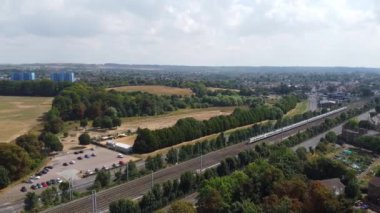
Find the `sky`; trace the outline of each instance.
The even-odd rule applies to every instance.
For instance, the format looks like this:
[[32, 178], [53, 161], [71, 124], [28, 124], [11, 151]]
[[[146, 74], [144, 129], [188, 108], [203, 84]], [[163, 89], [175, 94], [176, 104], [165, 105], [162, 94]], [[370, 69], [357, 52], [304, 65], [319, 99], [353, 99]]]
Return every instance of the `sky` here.
[[243, 66], [329, 66], [380, 67], [380, 0], [374, 0], [32, 0], [0, 0], [0, 63], [100, 63], [191, 65]]

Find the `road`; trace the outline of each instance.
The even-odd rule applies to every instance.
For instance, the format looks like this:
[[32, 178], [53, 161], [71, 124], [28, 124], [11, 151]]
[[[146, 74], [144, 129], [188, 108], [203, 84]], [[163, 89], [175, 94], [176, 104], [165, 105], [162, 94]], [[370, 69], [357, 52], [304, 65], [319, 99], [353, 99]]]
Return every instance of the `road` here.
[[[110, 203], [121, 198], [125, 198], [134, 199], [140, 197], [150, 189], [152, 185], [152, 175], [147, 175], [140, 178], [114, 187], [106, 190], [100, 191], [97, 195], [97, 211], [106, 211]], [[157, 171], [153, 175], [153, 183], [160, 183], [174, 179], [179, 178], [181, 174], [187, 171], [195, 171], [200, 168], [200, 157]], [[236, 156], [240, 151], [251, 149], [258, 143], [248, 145], [245, 143], [239, 143], [227, 147], [207, 154], [203, 156], [203, 168], [208, 167], [216, 164], [227, 157], [232, 156]], [[53, 213], [64, 212], [92, 212], [92, 205], [91, 196], [87, 196], [80, 199], [46, 210], [45, 212]], [[308, 127], [318, 125], [324, 121], [320, 120], [291, 130], [280, 135], [276, 135], [259, 142], [259, 143], [277, 141], [284, 137], [291, 135], [303, 130]]]

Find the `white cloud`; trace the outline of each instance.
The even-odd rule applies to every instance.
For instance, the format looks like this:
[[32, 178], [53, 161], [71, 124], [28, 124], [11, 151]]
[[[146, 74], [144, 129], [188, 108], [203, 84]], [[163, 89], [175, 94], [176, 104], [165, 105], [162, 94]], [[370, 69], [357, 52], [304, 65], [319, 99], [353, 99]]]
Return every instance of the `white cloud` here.
[[331, 66], [337, 65], [352, 66], [380, 66], [378, 58], [380, 51], [380, 3], [376, 0], [337, 0], [198, 0], [191, 1], [183, 0], [174, 1], [166, 0], [159, 1], [151, 0], [128, 1], [118, 0], [38, 0], [34, 1], [24, 0], [4, 0], [0, 6], [0, 63], [49, 62], [73, 62], [96, 63], [112, 62], [125, 63], [141, 63], [205, 65], [308, 65]]

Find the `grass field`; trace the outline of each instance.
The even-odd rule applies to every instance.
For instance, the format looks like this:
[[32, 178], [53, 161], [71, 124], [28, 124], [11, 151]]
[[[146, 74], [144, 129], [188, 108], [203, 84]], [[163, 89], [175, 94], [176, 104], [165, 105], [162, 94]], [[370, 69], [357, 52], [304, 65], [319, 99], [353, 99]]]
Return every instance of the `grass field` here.
[[127, 92], [140, 91], [158, 95], [174, 95], [189, 96], [193, 94], [193, 93], [190, 89], [186, 88], [171, 87], [158, 85], [143, 85], [141, 86], [124, 86], [120, 87], [108, 88], [109, 90], [112, 89], [117, 90], [115, 91]]
[[285, 116], [287, 117], [291, 117], [298, 114], [302, 114], [306, 112], [307, 110], [308, 112], [308, 101], [306, 100], [304, 101], [303, 101], [299, 103], [297, 103], [296, 107], [288, 112]]
[[18, 137], [18, 136], [27, 132], [35, 126], [39, 124], [39, 118], [46, 112], [51, 108], [52, 98], [40, 97], [26, 97], [4, 96], [0, 96], [0, 142], [9, 142], [13, 140]]

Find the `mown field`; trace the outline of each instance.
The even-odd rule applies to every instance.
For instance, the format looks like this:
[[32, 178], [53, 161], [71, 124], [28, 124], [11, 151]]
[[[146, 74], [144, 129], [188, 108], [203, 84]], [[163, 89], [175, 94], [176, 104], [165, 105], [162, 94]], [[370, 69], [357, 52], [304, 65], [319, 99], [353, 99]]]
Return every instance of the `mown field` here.
[[171, 87], [158, 85], [143, 85], [141, 86], [124, 86], [120, 87], [108, 88], [108, 91], [112, 89], [117, 91], [126, 92], [140, 91], [149, 93], [157, 95], [175, 95], [188, 96], [193, 94], [193, 93], [190, 89], [186, 88]]
[[26, 97], [4, 96], [0, 96], [0, 142], [9, 142], [13, 140], [18, 137], [18, 136], [27, 132], [39, 123], [39, 118], [46, 112], [51, 108], [52, 98], [46, 97]]

